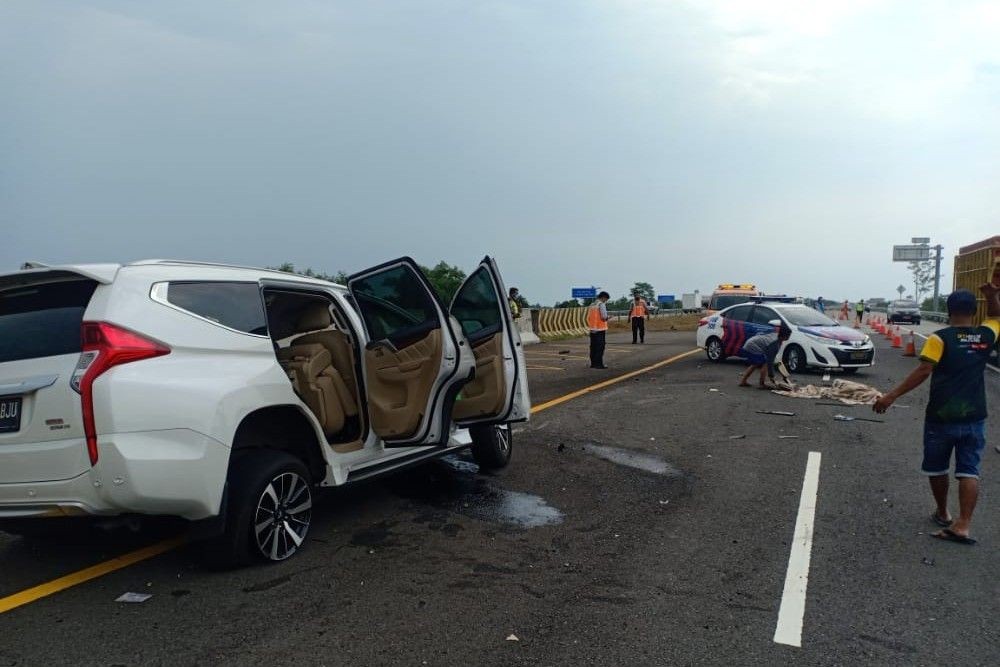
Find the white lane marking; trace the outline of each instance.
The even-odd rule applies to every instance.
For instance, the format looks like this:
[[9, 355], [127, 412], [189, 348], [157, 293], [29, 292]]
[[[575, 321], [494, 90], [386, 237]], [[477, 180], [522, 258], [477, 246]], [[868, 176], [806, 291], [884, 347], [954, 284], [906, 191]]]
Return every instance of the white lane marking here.
[[773, 641], [777, 643], [801, 648], [801, 638], [805, 607], [813, 536], [815, 511], [817, 500], [821, 454], [817, 452], [809, 452], [793, 539], [790, 553], [783, 594]]

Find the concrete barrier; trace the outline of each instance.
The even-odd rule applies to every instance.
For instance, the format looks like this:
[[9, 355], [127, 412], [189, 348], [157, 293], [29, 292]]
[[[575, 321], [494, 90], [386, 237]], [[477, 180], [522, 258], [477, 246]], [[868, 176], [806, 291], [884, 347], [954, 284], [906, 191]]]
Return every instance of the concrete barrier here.
[[515, 321], [520, 334], [522, 344], [528, 345], [541, 342], [538, 336], [535, 332], [535, 328], [534, 321], [536, 317], [537, 310], [522, 310], [522, 316]]
[[540, 339], [544, 340], [562, 337], [588, 335], [588, 330], [586, 322], [587, 308], [580, 307], [578, 308], [545, 308], [533, 311], [533, 318], [537, 323], [535, 331]]

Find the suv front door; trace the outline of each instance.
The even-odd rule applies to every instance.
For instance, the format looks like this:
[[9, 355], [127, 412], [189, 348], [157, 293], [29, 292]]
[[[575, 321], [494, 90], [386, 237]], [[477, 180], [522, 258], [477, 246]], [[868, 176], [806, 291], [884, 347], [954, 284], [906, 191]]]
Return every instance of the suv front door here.
[[363, 352], [363, 368], [371, 428], [387, 447], [422, 445], [442, 445], [447, 443], [451, 428], [451, 415], [457, 395], [474, 371], [475, 360], [457, 326], [450, 319], [417, 264], [411, 258], [400, 258], [350, 276], [347, 285], [361, 315], [368, 341]]
[[526, 420], [530, 412], [530, 401], [522, 343], [507, 301], [507, 291], [493, 258], [485, 257], [477, 268], [463, 283], [451, 304], [450, 313], [459, 322], [475, 356], [476, 370], [474, 379], [463, 388], [454, 411], [455, 421], [461, 425], [516, 422]]

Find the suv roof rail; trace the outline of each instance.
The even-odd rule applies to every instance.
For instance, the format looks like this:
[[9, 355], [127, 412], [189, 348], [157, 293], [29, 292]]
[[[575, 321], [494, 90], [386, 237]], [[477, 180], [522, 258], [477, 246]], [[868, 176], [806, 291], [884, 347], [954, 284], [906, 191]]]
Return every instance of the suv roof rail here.
[[332, 282], [317, 277], [283, 271], [279, 269], [263, 267], [194, 260], [154, 259], [147, 259], [145, 260], [139, 260], [129, 263], [128, 266], [170, 265], [179, 266], [197, 266], [247, 270], [265, 272], [283, 276], [294, 276], [309, 280], [315, 280], [325, 282]]
[[49, 265], [40, 262], [34, 261], [26, 261], [21, 265], [21, 270], [27, 270], [43, 268], [49, 268]]

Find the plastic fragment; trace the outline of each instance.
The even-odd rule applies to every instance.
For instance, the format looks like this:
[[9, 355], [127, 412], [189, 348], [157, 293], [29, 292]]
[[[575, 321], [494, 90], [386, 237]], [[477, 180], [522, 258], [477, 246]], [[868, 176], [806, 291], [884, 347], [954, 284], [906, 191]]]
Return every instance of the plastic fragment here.
[[121, 603], [143, 603], [153, 597], [152, 594], [131, 592], [126, 592], [118, 597], [115, 601]]

